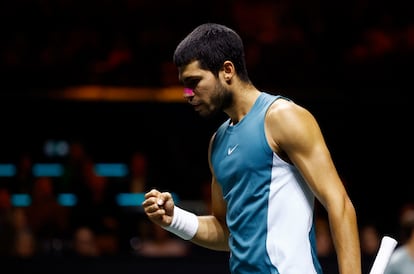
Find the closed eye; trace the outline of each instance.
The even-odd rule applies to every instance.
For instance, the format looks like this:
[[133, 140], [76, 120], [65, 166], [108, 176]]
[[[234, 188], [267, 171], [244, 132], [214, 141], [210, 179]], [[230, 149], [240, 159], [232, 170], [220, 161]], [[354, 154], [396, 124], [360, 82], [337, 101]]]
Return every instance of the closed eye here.
[[184, 86], [189, 89], [194, 90], [197, 86], [201, 79], [202, 78], [196, 77], [198, 78], [189, 78], [184, 81], [183, 82]]

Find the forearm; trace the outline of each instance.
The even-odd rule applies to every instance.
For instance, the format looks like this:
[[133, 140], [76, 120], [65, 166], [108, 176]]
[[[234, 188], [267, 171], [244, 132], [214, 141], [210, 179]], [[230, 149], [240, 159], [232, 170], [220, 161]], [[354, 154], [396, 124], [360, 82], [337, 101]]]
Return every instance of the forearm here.
[[199, 224], [198, 229], [196, 235], [190, 240], [194, 243], [200, 246], [211, 249], [215, 250], [224, 251], [229, 251], [228, 243], [228, 239], [229, 233], [224, 223], [220, 222], [219, 219], [212, 215], [207, 216], [198, 216]]
[[344, 204], [338, 203], [340, 206], [340, 210], [332, 211], [329, 215], [330, 222], [333, 240], [334, 243], [338, 261], [339, 273], [344, 274], [361, 274], [361, 260], [359, 236], [355, 208], [349, 199], [345, 199]]

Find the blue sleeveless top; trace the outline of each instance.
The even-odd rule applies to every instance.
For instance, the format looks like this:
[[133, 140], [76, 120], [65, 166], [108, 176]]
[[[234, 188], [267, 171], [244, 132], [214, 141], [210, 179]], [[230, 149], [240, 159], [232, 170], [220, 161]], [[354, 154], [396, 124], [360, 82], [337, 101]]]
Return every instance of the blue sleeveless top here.
[[240, 122], [232, 126], [229, 119], [218, 128], [212, 144], [211, 159], [213, 170], [217, 180], [222, 189], [224, 198], [227, 203], [227, 212], [226, 219], [230, 234], [229, 242], [230, 250], [230, 269], [232, 274], [250, 274], [254, 273], [267, 274], [298, 274], [323, 273], [317, 258], [313, 218], [314, 196], [296, 168], [283, 160], [275, 153], [271, 149], [266, 140], [264, 122], [268, 108], [274, 101], [283, 97], [262, 92], [251, 109]]

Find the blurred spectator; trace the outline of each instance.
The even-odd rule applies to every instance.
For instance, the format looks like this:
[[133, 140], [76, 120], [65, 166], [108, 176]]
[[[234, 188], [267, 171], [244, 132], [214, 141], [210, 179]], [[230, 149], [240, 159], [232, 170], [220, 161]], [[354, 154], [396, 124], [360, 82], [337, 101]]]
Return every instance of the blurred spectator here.
[[338, 273], [338, 268], [336, 256], [332, 240], [330, 233], [329, 223], [325, 216], [320, 215], [316, 218], [315, 223], [316, 237], [317, 255], [320, 261], [324, 274], [334, 274]]
[[9, 251], [12, 244], [12, 237], [14, 229], [12, 222], [12, 215], [11, 196], [9, 190], [6, 188], [0, 188], [0, 256], [6, 255], [10, 255]]
[[148, 167], [147, 158], [145, 154], [141, 152], [135, 152], [132, 156], [130, 161], [129, 170], [129, 187], [128, 192], [135, 193], [144, 193], [147, 189], [147, 177]]
[[360, 241], [361, 247], [362, 265], [363, 273], [367, 273], [371, 268], [379, 248], [381, 242], [381, 238], [378, 230], [376, 225], [372, 223], [367, 222], [367, 223], [363, 225], [360, 229]]
[[7, 254], [19, 258], [30, 258], [36, 256], [40, 254], [38, 248], [39, 248], [37, 239], [29, 225], [27, 213], [26, 208], [22, 207], [16, 207], [12, 208], [9, 226], [12, 229], [8, 235], [9, 236], [12, 244], [7, 246], [8, 250]]
[[85, 180], [84, 173], [84, 167], [86, 163], [89, 159], [89, 156], [84, 146], [81, 142], [77, 141], [72, 141], [69, 145], [69, 152], [67, 157], [63, 160], [64, 173], [62, 177], [58, 181], [56, 192], [79, 192]]
[[49, 253], [58, 253], [62, 251], [63, 247], [63, 239], [67, 237], [69, 226], [69, 218], [70, 208], [61, 206], [57, 201], [54, 190], [52, 177], [37, 177], [34, 182], [33, 190], [31, 193], [32, 202], [27, 209], [28, 222], [30, 227], [33, 231], [39, 242], [42, 252]]
[[107, 54], [102, 61], [100, 60], [93, 64], [91, 71], [92, 81], [100, 84], [109, 85], [120, 85], [124, 84], [128, 85], [130, 77], [131, 64], [133, 59], [133, 52], [130, 43], [127, 38], [125, 34], [116, 33], [112, 39], [112, 46]]
[[11, 196], [10, 191], [6, 188], [0, 188], [0, 216], [7, 215], [7, 213], [11, 210], [12, 206], [11, 201]]
[[16, 168], [16, 174], [14, 178], [13, 177], [13, 182], [10, 188], [12, 193], [23, 193], [30, 194], [32, 190], [33, 184], [34, 179], [32, 171], [32, 166], [33, 162], [32, 155], [28, 152], [23, 152], [19, 157], [17, 161]]
[[80, 226], [75, 229], [72, 240], [72, 246], [71, 250], [73, 255], [77, 257], [96, 257], [100, 256], [100, 252], [98, 246], [95, 232], [90, 227], [86, 226]]
[[[148, 160], [146, 154], [141, 151], [135, 151], [131, 156], [129, 163], [129, 173], [124, 182], [123, 187], [120, 192], [132, 194], [142, 194], [148, 189]], [[120, 217], [122, 220], [122, 231], [120, 240], [122, 247], [125, 251], [129, 252], [131, 248], [129, 244], [130, 240], [135, 237], [140, 239], [143, 235], [143, 229], [147, 221], [146, 217], [143, 213], [142, 207], [138, 203], [134, 206], [123, 207]]]
[[384, 274], [410, 274], [414, 273], [414, 203], [406, 203], [401, 209], [399, 217], [399, 223], [401, 231], [400, 238], [400, 245], [394, 250]]
[[83, 181], [77, 193], [79, 198], [76, 206], [72, 212], [72, 226], [87, 225], [93, 229], [96, 235], [99, 246], [100, 244], [101, 255], [117, 253], [119, 248], [119, 231], [120, 227], [119, 220], [119, 209], [115, 202], [115, 197], [117, 193], [113, 189], [117, 189], [117, 187], [110, 184], [107, 177], [99, 176], [95, 173], [95, 164], [92, 159], [88, 159], [83, 162], [82, 171]]
[[37, 239], [33, 233], [30, 229], [20, 229], [15, 232], [13, 244], [11, 252], [11, 255], [17, 258], [29, 258], [33, 257], [38, 254], [37, 245]]
[[136, 255], [147, 257], [183, 257], [189, 255], [191, 250], [191, 244], [176, 237], [164, 229], [152, 223], [147, 223], [147, 235], [140, 239], [138, 238], [133, 238], [130, 243], [132, 248], [135, 252]]

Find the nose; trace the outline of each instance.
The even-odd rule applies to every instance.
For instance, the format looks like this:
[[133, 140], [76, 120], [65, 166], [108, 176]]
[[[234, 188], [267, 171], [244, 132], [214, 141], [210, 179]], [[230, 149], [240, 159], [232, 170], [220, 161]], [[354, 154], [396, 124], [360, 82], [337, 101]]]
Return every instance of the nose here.
[[188, 88], [184, 88], [184, 90], [183, 94], [185, 99], [190, 100], [194, 95], [194, 93], [192, 89]]

